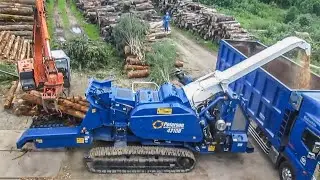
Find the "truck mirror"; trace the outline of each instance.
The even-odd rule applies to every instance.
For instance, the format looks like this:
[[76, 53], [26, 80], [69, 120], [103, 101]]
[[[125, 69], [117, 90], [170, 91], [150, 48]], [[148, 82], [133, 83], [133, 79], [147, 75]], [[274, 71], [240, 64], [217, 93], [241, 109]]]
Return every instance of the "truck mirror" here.
[[320, 142], [315, 142], [315, 143], [312, 149], [312, 153], [317, 154], [319, 153], [320, 149]]

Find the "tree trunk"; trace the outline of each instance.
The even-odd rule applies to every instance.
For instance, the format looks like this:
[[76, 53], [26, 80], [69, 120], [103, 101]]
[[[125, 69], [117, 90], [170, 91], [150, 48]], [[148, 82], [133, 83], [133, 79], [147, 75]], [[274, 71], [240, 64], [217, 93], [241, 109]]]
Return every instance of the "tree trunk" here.
[[149, 74], [149, 70], [137, 70], [133, 71], [129, 71], [127, 74], [128, 78], [140, 78], [147, 77]]
[[21, 54], [24, 41], [24, 40], [23, 36], [20, 40], [18, 47], [18, 52], [17, 50], [16, 58], [14, 58], [18, 61], [22, 59], [20, 59]]
[[4, 14], [0, 14], [0, 21], [11, 22], [9, 21], [13, 22], [28, 21], [32, 22], [33, 20], [34, 22], [34, 17], [32, 16], [26, 16], [12, 15]]
[[0, 13], [3, 14], [19, 15], [28, 16], [32, 16], [33, 14], [33, 9], [31, 8], [23, 8], [11, 7], [3, 8], [5, 7], [0, 7]]
[[5, 25], [1, 26], [0, 24], [0, 31], [24, 31], [22, 30], [32, 31], [33, 29], [33, 25]]
[[0, 44], [5, 35], [5, 33], [8, 33], [6, 31], [2, 31], [0, 34]]
[[34, 22], [29, 21], [31, 22], [24, 22], [26, 21], [22, 22], [24, 21], [20, 22], [1, 22], [0, 20], [0, 24], [1, 26], [12, 25], [32, 25], [33, 27]]
[[3, 38], [0, 44], [0, 52], [1, 54], [6, 45], [11, 34], [8, 32], [7, 31]]
[[5, 109], [9, 109], [11, 107], [13, 98], [14, 98], [14, 94], [16, 90], [18, 85], [18, 81], [13, 81], [12, 84], [11, 88], [9, 90], [6, 95], [6, 99], [4, 103], [4, 107]]
[[27, 46], [26, 58], [28, 59], [32, 57], [30, 57], [30, 52], [31, 48], [30, 45], [31, 47], [30, 41], [28, 41]]
[[22, 36], [31, 37], [32, 35], [32, 31], [11, 31], [9, 32], [17, 36]]
[[127, 65], [129, 64], [125, 65], [124, 70], [142, 70], [149, 69], [149, 66], [134, 65]]
[[66, 114], [68, 114], [74, 117], [81, 118], [79, 119], [84, 119], [85, 115], [85, 113], [83, 113], [83, 112], [72, 109], [71, 109], [68, 107], [63, 106], [59, 105], [59, 109], [62, 110], [60, 111]]
[[35, 0], [1, 0], [2, 2], [15, 3], [23, 4], [30, 5], [35, 5]]
[[2, 55], [5, 55], [3, 57], [7, 59], [9, 59], [9, 54], [13, 43], [15, 39], [15, 35], [11, 35], [11, 36], [8, 43], [4, 49], [4, 52], [3, 50]]
[[135, 10], [140, 11], [144, 11], [149, 10], [154, 8], [155, 7], [151, 4], [149, 3], [144, 3], [142, 4], [137, 4], [135, 8]]
[[8, 59], [14, 60], [16, 55], [18, 51], [18, 47], [20, 40], [20, 36], [18, 36], [15, 40], [11, 53], [10, 58]]
[[126, 58], [126, 62], [131, 65], [139, 65], [144, 66], [148, 64], [146, 63], [141, 61], [135, 56], [129, 56]]
[[175, 67], [180, 68], [178, 67], [183, 67], [183, 62], [179, 60], [176, 60], [175, 63]]
[[26, 55], [27, 43], [26, 39], [25, 41], [24, 39], [21, 53], [20, 60], [24, 59]]
[[4, 2], [0, 2], [0, 8], [10, 8], [14, 7], [19, 8], [31, 8], [34, 6], [32, 5], [22, 4], [16, 3]]
[[81, 111], [85, 113], [88, 111], [88, 107], [87, 106], [83, 106], [79, 104], [75, 103], [65, 99], [59, 99], [58, 103], [60, 106], [69, 107], [72, 109], [74, 109], [78, 111]]
[[[42, 106], [42, 102], [41, 95], [39, 95], [39, 92], [31, 91], [30, 93], [26, 93], [22, 95], [22, 99], [23, 99], [30, 103]], [[85, 117], [85, 113], [82, 112], [71, 108], [72, 107], [66, 106], [63, 104], [59, 104], [58, 107], [60, 111], [66, 114], [68, 114], [75, 117], [83, 119]], [[48, 108], [53, 109], [54, 107], [54, 105], [50, 103]]]

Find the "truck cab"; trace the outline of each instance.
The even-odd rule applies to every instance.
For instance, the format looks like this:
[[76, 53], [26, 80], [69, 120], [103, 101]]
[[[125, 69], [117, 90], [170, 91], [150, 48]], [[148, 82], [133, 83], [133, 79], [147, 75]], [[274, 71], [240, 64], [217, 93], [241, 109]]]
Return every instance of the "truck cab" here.
[[62, 73], [64, 77], [64, 86], [65, 88], [69, 88], [70, 87], [71, 77], [70, 59], [66, 54], [64, 54], [66, 53], [62, 50], [54, 50], [50, 52], [55, 61], [56, 66], [58, 70], [58, 71]]
[[[292, 161], [286, 165], [280, 164], [283, 162], [279, 162], [282, 179], [289, 179], [291, 171], [291, 177], [295, 175], [297, 179], [313, 179], [315, 180], [320, 179], [319, 171], [320, 173], [319, 165], [320, 155], [319, 157], [320, 145], [320, 94], [317, 92], [303, 92], [293, 101], [291, 97], [291, 101], [298, 105], [296, 112], [291, 116], [290, 120], [292, 123], [289, 128], [288, 141], [286, 144], [283, 155], [283, 160]], [[281, 157], [279, 160], [281, 161]]]

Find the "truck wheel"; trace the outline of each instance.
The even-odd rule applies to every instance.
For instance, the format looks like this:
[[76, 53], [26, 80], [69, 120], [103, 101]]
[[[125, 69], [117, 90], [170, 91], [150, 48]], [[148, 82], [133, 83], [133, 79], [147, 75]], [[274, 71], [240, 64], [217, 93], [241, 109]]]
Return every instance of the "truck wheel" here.
[[279, 175], [281, 180], [294, 180], [296, 179], [294, 170], [293, 169], [291, 165], [286, 161], [285, 161], [283, 162], [282, 162], [279, 168]]

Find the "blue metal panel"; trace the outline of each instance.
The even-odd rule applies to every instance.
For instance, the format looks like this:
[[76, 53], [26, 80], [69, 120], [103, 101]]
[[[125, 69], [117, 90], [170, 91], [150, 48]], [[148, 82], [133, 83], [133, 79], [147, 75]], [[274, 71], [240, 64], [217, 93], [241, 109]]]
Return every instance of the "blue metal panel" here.
[[77, 147], [90, 145], [92, 142], [92, 137], [88, 134], [83, 134], [79, 132], [81, 131], [80, 127], [60, 127], [58, 128], [31, 128], [25, 131], [18, 141], [17, 142], [17, 148], [22, 148], [25, 143], [30, 142], [34, 142], [35, 146], [38, 148], [48, 148], [69, 147]]
[[[291, 92], [291, 90], [285, 86], [262, 68], [259, 68], [229, 85], [231, 90], [241, 96], [242, 104], [249, 117], [257, 122], [259, 126], [261, 126], [272, 143], [277, 147], [281, 144], [278, 137], [277, 139], [277, 132], [279, 131], [284, 114], [284, 110], [290, 107], [289, 103], [289, 99]], [[253, 46], [256, 46], [260, 48], [256, 53], [266, 47], [258, 42], [240, 42], [243, 43], [247, 43], [246, 46], [241, 47], [241, 53], [237, 48], [232, 46], [229, 41], [223, 40], [220, 44], [216, 69], [222, 71], [248, 58], [244, 53], [252, 55], [250, 51]], [[245, 47], [248, 49], [243, 49]]]
[[[176, 141], [185, 142], [198, 142], [202, 140], [202, 130], [199, 123], [196, 115], [193, 110], [184, 106], [179, 103], [161, 103], [157, 104], [144, 104], [137, 107], [133, 110], [131, 116], [129, 126], [132, 132], [137, 136], [143, 139], [160, 140]], [[159, 113], [158, 110], [160, 108], [172, 109], [170, 113]]]

